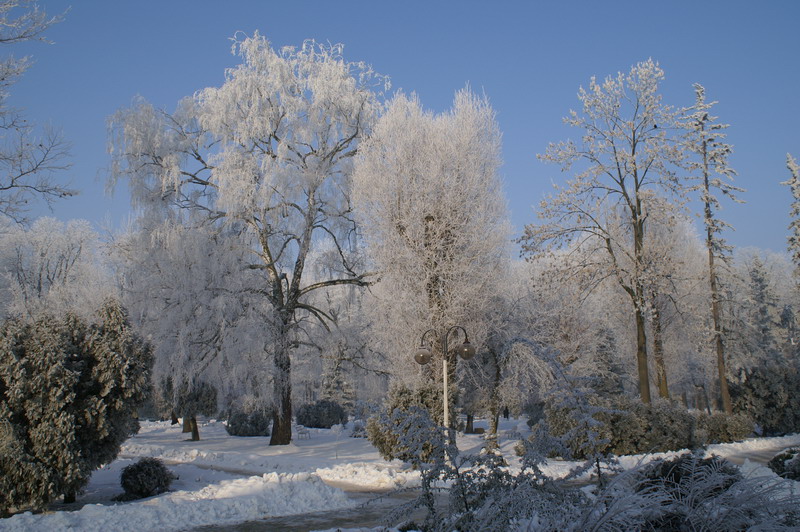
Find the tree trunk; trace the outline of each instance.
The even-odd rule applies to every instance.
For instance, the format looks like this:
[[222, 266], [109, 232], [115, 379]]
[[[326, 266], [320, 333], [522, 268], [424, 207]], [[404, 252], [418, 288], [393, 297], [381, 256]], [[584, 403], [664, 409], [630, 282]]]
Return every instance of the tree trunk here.
[[70, 489], [64, 493], [64, 497], [63, 500], [64, 504], [71, 504], [76, 502], [76, 493], [74, 490]]
[[660, 398], [670, 399], [670, 396], [667, 381], [666, 369], [664, 359], [663, 335], [660, 312], [658, 306], [657, 295], [653, 293], [653, 334], [654, 348], [653, 353], [657, 376], [657, 384]]
[[[711, 303], [712, 316], [714, 327], [714, 340], [717, 364], [719, 384], [723, 410], [728, 414], [732, 414], [732, 403], [729, 390], [726, 373], [726, 367], [722, 337], [721, 317], [716, 273], [713, 253], [710, 240], [708, 243], [709, 247], [708, 252], [710, 277]], [[709, 229], [709, 238], [711, 233]]]
[[174, 425], [179, 423], [179, 420], [177, 416], [173, 410], [170, 415], [171, 419], [171, 425]]
[[647, 404], [651, 403], [649, 376], [648, 367], [647, 342], [645, 328], [645, 318], [641, 306], [637, 305], [635, 311], [635, 315], [637, 334], [637, 363], [639, 386], [640, 396], [643, 403]]
[[290, 334], [289, 317], [282, 319], [283, 323], [280, 331], [274, 356], [274, 397], [275, 405], [273, 409], [273, 422], [271, 436], [269, 445], [290, 445], [292, 437], [292, 422], [291, 383]]
[[711, 405], [705, 385], [700, 385], [699, 388], [702, 393], [698, 395], [698, 409], [705, 409], [710, 416], [712, 413]]
[[[498, 441], [498, 430], [500, 410], [500, 405], [498, 395], [498, 390], [500, 385], [502, 374], [499, 358], [495, 350], [490, 350], [495, 369], [492, 382], [492, 388], [490, 396], [490, 406], [489, 404], [490, 418], [489, 433], [486, 437], [485, 449], [489, 452], [494, 452], [499, 448]], [[508, 409], [506, 406], [503, 413], [508, 414]]]
[[190, 419], [191, 437], [191, 441], [199, 441], [200, 439], [199, 431], [196, 419], [193, 415]]
[[470, 434], [474, 433], [474, 416], [471, 414], [466, 414], [466, 424], [465, 433]]
[[182, 427], [182, 433], [187, 433], [191, 432], [191, 427], [190, 416], [186, 415], [184, 415], [182, 419], [183, 424]]

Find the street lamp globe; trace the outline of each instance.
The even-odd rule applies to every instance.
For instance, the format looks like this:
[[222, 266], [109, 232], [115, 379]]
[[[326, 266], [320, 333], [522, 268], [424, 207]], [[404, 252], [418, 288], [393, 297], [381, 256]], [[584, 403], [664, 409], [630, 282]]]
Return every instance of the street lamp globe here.
[[465, 341], [462, 345], [458, 347], [457, 351], [460, 357], [464, 360], [468, 360], [472, 359], [475, 355], [476, 351], [473, 345], [469, 341]]
[[425, 365], [431, 361], [432, 355], [430, 349], [423, 346], [418, 348], [414, 356], [414, 360], [421, 365]]

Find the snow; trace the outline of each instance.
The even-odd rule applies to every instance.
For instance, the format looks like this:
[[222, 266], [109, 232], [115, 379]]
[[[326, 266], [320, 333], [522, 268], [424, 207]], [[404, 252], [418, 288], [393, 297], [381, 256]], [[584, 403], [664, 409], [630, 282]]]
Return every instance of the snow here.
[[[342, 510], [355, 507], [365, 492], [383, 493], [392, 489], [419, 486], [419, 474], [400, 461], [385, 462], [365, 438], [349, 438], [349, 429], [339, 433], [333, 430], [309, 429], [310, 437], [285, 446], [269, 447], [267, 438], [245, 438], [228, 436], [222, 423], [210, 420], [200, 426], [201, 442], [188, 441], [180, 426], [162, 422], [143, 422], [140, 432], [124, 444], [119, 458], [94, 473], [85, 493], [72, 505], [56, 504], [45, 514], [22, 513], [0, 521], [1, 531], [58, 530], [107, 531], [183, 530], [211, 524], [224, 525], [273, 517]], [[178, 477], [169, 493], [137, 501], [116, 504], [110, 499], [121, 493], [119, 475], [122, 468], [143, 456], [161, 457]], [[786, 447], [800, 445], [800, 434], [781, 438], [759, 438], [737, 443], [709, 446], [709, 452], [731, 458], [761, 454], [768, 457]], [[527, 435], [527, 427], [518, 420], [502, 420], [500, 447], [514, 469], [519, 468], [519, 460], [514, 454], [515, 438], [501, 438], [508, 430]], [[483, 441], [480, 435], [458, 435], [459, 448], [465, 453], [479, 452]], [[747, 475], [775, 477], [771, 470], [745, 458], [742, 468]], [[574, 463], [553, 460], [543, 468], [548, 475], [563, 476]], [[622, 466], [629, 467], [656, 457], [673, 455], [677, 452], [621, 457]], [[800, 483], [794, 482], [789, 488], [800, 493]]]
[[188, 525], [229, 524], [249, 520], [261, 519], [265, 516], [301, 513], [322, 509], [337, 509], [351, 507], [352, 503], [342, 490], [328, 486], [316, 475], [305, 473], [269, 473], [262, 476], [225, 480], [191, 491], [182, 490], [136, 502], [110, 506], [99, 504], [89, 504], [77, 511], [35, 515], [28, 513], [15, 516], [0, 525], [3, 530], [61, 530], [65, 529], [130, 531], [153, 530], [182, 530]]

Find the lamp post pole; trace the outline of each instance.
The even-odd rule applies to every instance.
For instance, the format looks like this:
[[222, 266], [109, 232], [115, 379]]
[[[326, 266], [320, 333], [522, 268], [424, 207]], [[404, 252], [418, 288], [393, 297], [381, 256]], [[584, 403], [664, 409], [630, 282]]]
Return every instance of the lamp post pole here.
[[[466, 330], [462, 327], [457, 325], [451, 327], [442, 335], [443, 396], [444, 425], [447, 432], [449, 428], [449, 401], [448, 378], [448, 340], [451, 333], [461, 331], [464, 335], [464, 343], [459, 346], [456, 350], [457, 355], [466, 360], [473, 358], [475, 354], [475, 348], [470, 344]], [[414, 356], [415, 361], [421, 365], [427, 364], [432, 358], [431, 350], [425, 339], [428, 334], [436, 334], [433, 329], [429, 329], [421, 336], [420, 345]]]

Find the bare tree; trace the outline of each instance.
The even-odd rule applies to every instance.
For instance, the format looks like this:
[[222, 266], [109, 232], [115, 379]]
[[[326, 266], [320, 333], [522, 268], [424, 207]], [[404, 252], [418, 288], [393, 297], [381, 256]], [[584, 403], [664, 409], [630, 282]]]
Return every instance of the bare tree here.
[[[11, 56], [0, 62], [0, 214], [19, 223], [25, 222], [29, 201], [35, 198], [41, 199], [49, 204], [54, 200], [75, 195], [76, 191], [55, 181], [55, 174], [68, 168], [67, 158], [69, 147], [60, 134], [50, 129], [39, 132], [35, 126], [26, 120], [21, 111], [8, 106], [9, 90], [30, 65], [29, 57], [16, 58]], [[42, 35], [50, 26], [60, 21], [62, 17], [49, 17], [37, 7], [33, 0], [2, 0], [0, 4], [0, 44], [11, 44], [33, 40], [45, 40]]]
[[73, 220], [66, 223], [47, 217], [38, 218], [29, 228], [10, 223], [0, 230], [0, 266], [4, 272], [0, 280], [0, 286], [4, 291], [0, 308], [5, 317], [14, 316], [30, 319], [45, 311], [53, 313], [73, 313], [92, 320], [94, 310], [100, 307], [104, 301], [116, 295], [109, 273], [101, 259], [101, 244], [98, 235], [86, 220]]

